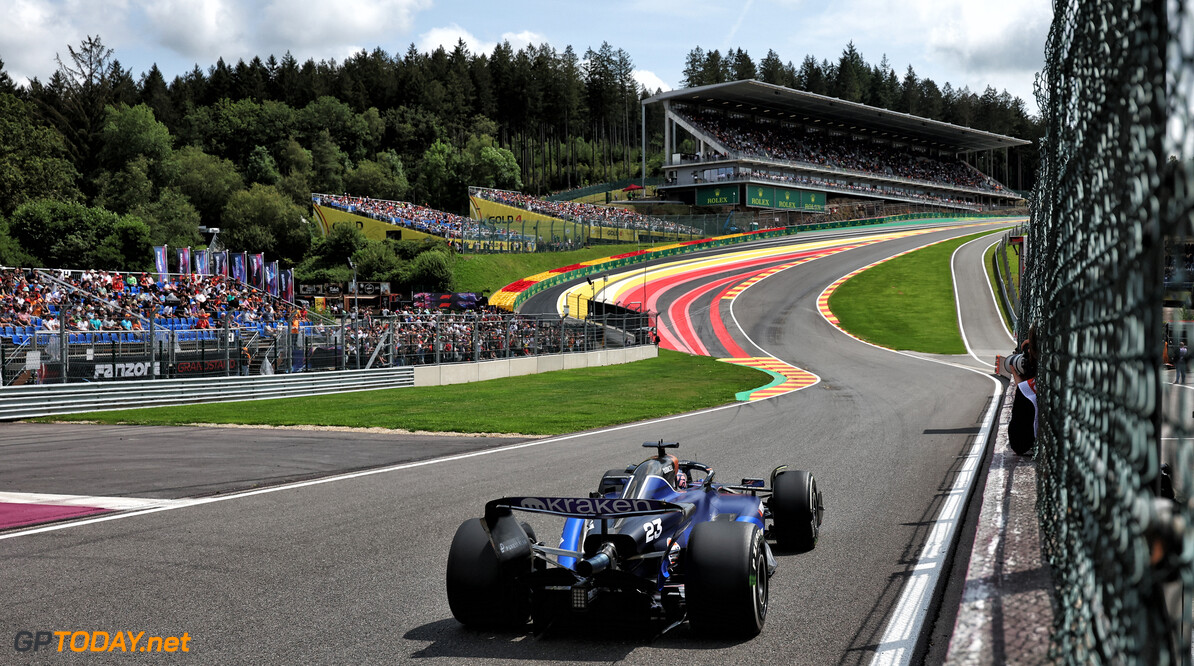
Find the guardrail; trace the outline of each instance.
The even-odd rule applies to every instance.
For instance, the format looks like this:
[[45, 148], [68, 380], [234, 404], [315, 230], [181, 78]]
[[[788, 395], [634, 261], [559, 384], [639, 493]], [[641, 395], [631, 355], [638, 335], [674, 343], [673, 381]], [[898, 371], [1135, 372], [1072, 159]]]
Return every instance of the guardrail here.
[[394, 368], [236, 377], [142, 380], [81, 384], [18, 386], [0, 389], [0, 421], [75, 413], [149, 407], [318, 395], [347, 391], [372, 390], [415, 386], [414, 367]]

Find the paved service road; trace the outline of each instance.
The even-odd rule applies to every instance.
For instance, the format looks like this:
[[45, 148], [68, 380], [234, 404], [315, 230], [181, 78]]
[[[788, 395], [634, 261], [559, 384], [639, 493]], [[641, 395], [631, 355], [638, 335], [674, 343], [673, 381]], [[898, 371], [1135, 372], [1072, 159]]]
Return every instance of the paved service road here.
[[[994, 382], [980, 373], [875, 348], [842, 335], [817, 314], [816, 298], [826, 285], [854, 268], [943, 237], [974, 233], [973, 229], [951, 229], [859, 248], [782, 272], [743, 292], [732, 307], [742, 340], [822, 377], [821, 384], [777, 398], [609, 430], [520, 443], [428, 463], [411, 462], [322, 483], [214, 497], [202, 504], [0, 539], [1, 637], [10, 642], [17, 631], [146, 631], [148, 635], [190, 635], [190, 659], [203, 663], [414, 662], [470, 663], [615, 662], [654, 664], [791, 663], [795, 664], [867, 663], [965, 453], [986, 410]], [[461, 520], [480, 515], [485, 501], [506, 494], [578, 495], [594, 488], [603, 470], [643, 459], [642, 441], [679, 439], [681, 456], [716, 465], [721, 479], [764, 475], [781, 462], [813, 470], [824, 492], [827, 508], [821, 543], [809, 554], [780, 553], [767, 626], [757, 639], [739, 643], [705, 640], [682, 627], [655, 641], [569, 634], [541, 637], [468, 631], [452, 620], [444, 595], [443, 570], [450, 539]], [[218, 472], [200, 474], [196, 486], [210, 487], [224, 477], [243, 480], [282, 464], [281, 475], [310, 476], [320, 465], [290, 462], [281, 439]], [[102, 466], [86, 492], [114, 493], [123, 487], [149, 493], [158, 473], [170, 479], [170, 451], [163, 451], [154, 471]], [[328, 437], [335, 442], [310, 454], [333, 462], [352, 450], [350, 468], [390, 462], [373, 440]], [[173, 441], [193, 440], [193, 464], [238, 454], [224, 431], [202, 440], [183, 430]], [[11, 648], [0, 644], [5, 663], [47, 661]], [[56, 457], [54, 446], [28, 454], [32, 470], [39, 456]], [[96, 429], [97, 440], [121, 436], [119, 429]], [[119, 655], [87, 655], [90, 661], [120, 660]], [[160, 485], [182, 488], [186, 474]]]

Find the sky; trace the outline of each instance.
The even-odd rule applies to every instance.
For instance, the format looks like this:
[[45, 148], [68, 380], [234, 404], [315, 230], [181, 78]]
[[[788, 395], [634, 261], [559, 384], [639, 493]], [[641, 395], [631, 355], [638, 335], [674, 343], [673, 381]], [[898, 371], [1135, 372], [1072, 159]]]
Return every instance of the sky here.
[[450, 49], [462, 38], [473, 53], [490, 53], [503, 39], [516, 48], [547, 43], [561, 51], [570, 44], [579, 56], [605, 42], [628, 53], [636, 68], [636, 77], [651, 90], [678, 88], [686, 55], [695, 47], [723, 52], [741, 47], [758, 63], [771, 50], [798, 67], [806, 55], [835, 62], [851, 40], [868, 63], [877, 64], [885, 54], [901, 80], [910, 63], [919, 77], [980, 93], [989, 85], [1023, 99], [1031, 113], [1037, 113], [1033, 90], [1035, 76], [1042, 68], [1045, 39], [1053, 16], [1050, 0], [1006, 0], [996, 3], [967, 0], [821, 0], [612, 0], [587, 2], [535, 0], [452, 1], [448, 0], [0, 0], [7, 27], [0, 31], [0, 58], [10, 76], [21, 85], [35, 77], [45, 81], [56, 69], [55, 55], [67, 58], [67, 45], [77, 46], [87, 35], [98, 35], [136, 79], [156, 62], [168, 81], [198, 65], [205, 71], [221, 57], [228, 63], [290, 52], [301, 62], [309, 58], [342, 60], [354, 53], [379, 47], [391, 54], [403, 55], [411, 44], [426, 52], [442, 45]]

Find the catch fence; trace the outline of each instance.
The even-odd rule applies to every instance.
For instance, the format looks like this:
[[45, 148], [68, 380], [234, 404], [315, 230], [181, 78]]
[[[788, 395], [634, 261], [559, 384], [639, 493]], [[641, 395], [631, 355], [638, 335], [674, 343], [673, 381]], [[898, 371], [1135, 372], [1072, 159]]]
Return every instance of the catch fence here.
[[[1047, 126], [1028, 233], [1018, 331], [1020, 340], [1034, 327], [1039, 355], [1038, 505], [1045, 553], [1051, 565], [1059, 602], [1053, 634], [1053, 657], [1070, 664], [1157, 664], [1190, 662], [1189, 593], [1193, 582], [1194, 458], [1189, 391], [1173, 386], [1174, 372], [1165, 356], [1165, 246], [1189, 247], [1194, 203], [1193, 132], [1194, 39], [1189, 2], [1150, 0], [1133, 5], [1109, 0], [1057, 1], [1036, 95]], [[1163, 463], [1172, 469], [1171, 484], [1162, 471]], [[1166, 499], [1172, 484], [1176, 499]]]
[[653, 343], [653, 315], [626, 311], [580, 320], [555, 316], [481, 312], [451, 312], [352, 319], [345, 317], [334, 323], [297, 326], [281, 323], [275, 327], [199, 329], [154, 328], [148, 331], [116, 331], [70, 332], [34, 331], [0, 339], [0, 386], [14, 385], [271, 374], [457, 363], [627, 347]]

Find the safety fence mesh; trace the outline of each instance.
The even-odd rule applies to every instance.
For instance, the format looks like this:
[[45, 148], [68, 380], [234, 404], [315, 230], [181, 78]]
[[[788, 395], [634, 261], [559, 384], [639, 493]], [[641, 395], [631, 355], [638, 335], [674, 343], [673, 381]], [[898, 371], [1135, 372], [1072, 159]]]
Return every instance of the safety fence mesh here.
[[[1190, 10], [1182, 1], [1057, 0], [1036, 95], [1047, 126], [1026, 248], [1018, 338], [1035, 325], [1039, 356], [1038, 506], [1046, 555], [1052, 567], [1058, 598], [1052, 648], [1054, 657], [1067, 663], [1190, 663], [1190, 641], [1183, 618], [1188, 618], [1192, 543], [1190, 489], [1194, 467], [1187, 392], [1172, 385], [1174, 372], [1166, 365], [1165, 299], [1188, 301], [1189, 295], [1166, 287], [1185, 277], [1192, 197], [1191, 83], [1194, 77]], [[1178, 502], [1161, 499], [1164, 462], [1172, 467]]]

